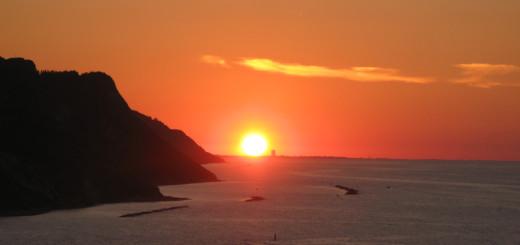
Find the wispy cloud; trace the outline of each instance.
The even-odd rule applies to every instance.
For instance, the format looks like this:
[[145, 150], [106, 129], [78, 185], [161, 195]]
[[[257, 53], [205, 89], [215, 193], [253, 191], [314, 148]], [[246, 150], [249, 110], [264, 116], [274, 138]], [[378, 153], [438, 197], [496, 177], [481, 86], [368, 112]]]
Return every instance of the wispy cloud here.
[[[320, 77], [341, 78], [361, 82], [393, 81], [411, 83], [424, 83], [433, 82], [432, 78], [406, 76], [398, 75], [399, 71], [394, 69], [375, 67], [352, 67], [348, 69], [334, 69], [321, 66], [294, 64], [296, 63], [284, 63], [278, 62], [268, 59], [245, 59], [245, 58], [237, 62], [232, 62], [260, 71], [271, 72], [294, 76], [313, 77]], [[211, 55], [205, 55], [201, 57], [201, 61], [205, 63], [220, 65], [229, 68], [230, 66], [226, 60], [220, 57]]]
[[507, 76], [508, 74], [520, 71], [520, 67], [514, 65], [496, 64], [474, 63], [469, 64], [458, 64], [453, 66], [462, 69], [462, 74], [464, 77], [452, 80], [456, 83], [464, 83], [472, 86], [484, 88], [489, 88], [495, 86], [505, 85], [514, 86], [520, 86], [520, 81], [518, 80], [515, 82], [510, 82]]
[[229, 67], [229, 66], [225, 60], [225, 59], [222, 58], [217, 56], [207, 55], [205, 55], [201, 57], [201, 61], [205, 63], [220, 65], [225, 67]]
[[347, 69], [334, 69], [321, 66], [295, 64], [293, 63], [282, 63], [267, 59], [242, 59], [238, 64], [260, 71], [279, 73], [287, 75], [309, 77], [320, 77], [341, 78], [356, 81], [363, 82], [392, 81], [412, 83], [426, 83], [434, 80], [430, 78], [402, 76], [398, 75], [398, 70], [385, 68], [373, 67], [354, 67]]

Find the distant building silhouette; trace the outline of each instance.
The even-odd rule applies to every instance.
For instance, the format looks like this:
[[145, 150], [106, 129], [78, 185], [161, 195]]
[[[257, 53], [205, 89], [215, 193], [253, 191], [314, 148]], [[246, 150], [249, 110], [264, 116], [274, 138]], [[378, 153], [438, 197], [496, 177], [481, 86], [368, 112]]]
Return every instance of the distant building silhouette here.
[[274, 157], [276, 156], [276, 151], [275, 150], [271, 150], [271, 156]]

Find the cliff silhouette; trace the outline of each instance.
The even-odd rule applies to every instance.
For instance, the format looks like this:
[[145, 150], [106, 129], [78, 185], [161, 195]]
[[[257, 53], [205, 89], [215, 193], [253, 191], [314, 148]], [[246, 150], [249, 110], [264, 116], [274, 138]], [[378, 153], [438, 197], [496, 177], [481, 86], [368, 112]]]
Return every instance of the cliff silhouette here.
[[158, 135], [167, 142], [173, 147], [181, 152], [191, 159], [197, 162], [202, 164], [211, 163], [217, 163], [224, 162], [223, 159], [207, 152], [201, 147], [192, 139], [185, 134], [182, 130], [175, 129], [171, 129], [162, 122], [157, 119], [150, 117], [136, 111], [134, 111], [137, 117], [139, 118]]
[[[211, 159], [212, 155], [202, 150], [203, 154], [199, 157], [195, 151], [184, 152], [183, 144], [174, 145], [166, 138], [151, 127], [143, 115], [131, 110], [118, 91], [113, 80], [103, 72], [94, 72], [79, 74], [75, 71], [38, 71], [33, 61], [20, 58], [0, 58], [0, 216], [34, 214], [56, 209], [83, 207], [103, 203], [135, 201], [151, 201], [172, 199], [162, 195], [156, 185], [176, 184], [211, 181], [217, 181], [216, 176], [201, 166], [197, 161], [201, 159]], [[156, 120], [154, 124], [161, 123]]]

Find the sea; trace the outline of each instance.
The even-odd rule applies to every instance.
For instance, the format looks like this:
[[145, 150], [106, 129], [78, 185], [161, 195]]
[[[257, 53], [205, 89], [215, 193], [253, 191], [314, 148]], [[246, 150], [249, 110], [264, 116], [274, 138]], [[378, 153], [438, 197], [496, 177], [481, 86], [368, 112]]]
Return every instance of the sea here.
[[[218, 182], [164, 186], [160, 187], [162, 194], [190, 199], [183, 201], [108, 204], [86, 208], [55, 211], [35, 216], [7, 217], [0, 218], [0, 244], [520, 244], [520, 162], [417, 160], [359, 159], [312, 157], [266, 157], [260, 158], [226, 157], [227, 162], [204, 165], [222, 181]], [[345, 195], [346, 191], [335, 187], [336, 184], [358, 190], [357, 195]], [[251, 196], [259, 196], [265, 200], [246, 202]], [[187, 207], [156, 212], [149, 211], [181, 206]], [[150, 212], [138, 216], [124, 217], [119, 216], [142, 212]]]

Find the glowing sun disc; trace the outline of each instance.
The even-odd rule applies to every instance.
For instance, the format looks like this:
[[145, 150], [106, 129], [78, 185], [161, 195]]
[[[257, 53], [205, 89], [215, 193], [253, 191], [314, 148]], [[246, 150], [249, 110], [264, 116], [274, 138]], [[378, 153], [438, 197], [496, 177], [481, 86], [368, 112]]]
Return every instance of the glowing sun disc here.
[[253, 135], [249, 135], [245, 138], [244, 139], [242, 143], [242, 148], [244, 152], [248, 155], [253, 156], [258, 156], [262, 154], [267, 148], [267, 143], [265, 139], [261, 136], [256, 134], [251, 134]]

